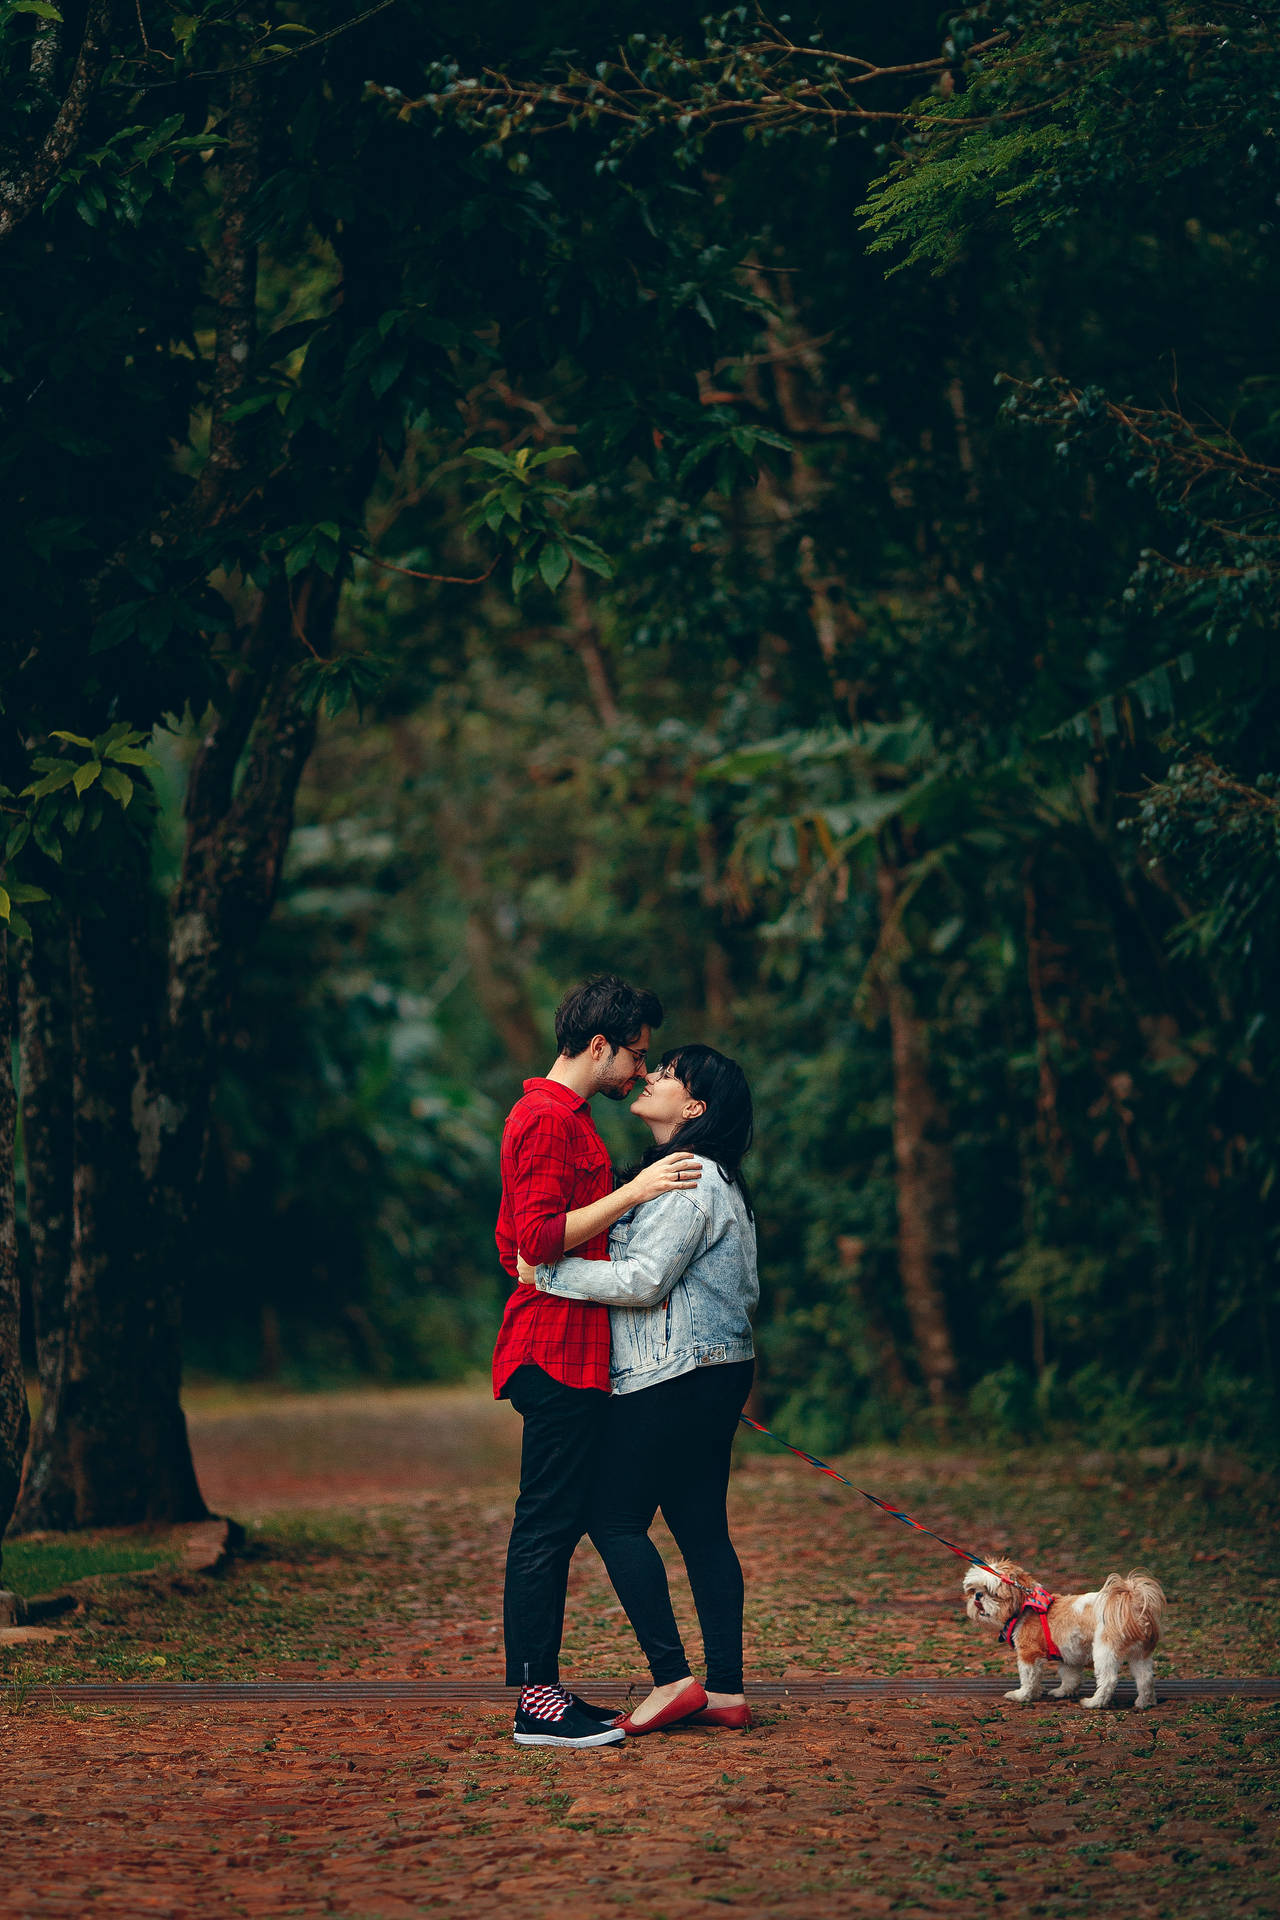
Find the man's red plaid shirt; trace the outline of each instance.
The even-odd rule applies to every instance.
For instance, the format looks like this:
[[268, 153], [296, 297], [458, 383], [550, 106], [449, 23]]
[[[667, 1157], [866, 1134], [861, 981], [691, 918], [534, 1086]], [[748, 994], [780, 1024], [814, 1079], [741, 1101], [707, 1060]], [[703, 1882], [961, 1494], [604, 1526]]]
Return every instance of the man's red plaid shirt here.
[[[524, 1082], [524, 1093], [507, 1118], [501, 1145], [502, 1197], [495, 1236], [503, 1268], [515, 1280], [517, 1249], [534, 1265], [554, 1263], [564, 1255], [565, 1215], [610, 1194], [614, 1183], [608, 1152], [590, 1116], [588, 1102], [559, 1082], [536, 1077]], [[511, 1375], [522, 1365], [533, 1364], [569, 1387], [609, 1390], [610, 1332], [609, 1310], [601, 1305], [558, 1298], [518, 1284], [507, 1302], [493, 1357], [493, 1393], [500, 1398]], [[574, 1248], [575, 1256], [608, 1259], [607, 1231]]]

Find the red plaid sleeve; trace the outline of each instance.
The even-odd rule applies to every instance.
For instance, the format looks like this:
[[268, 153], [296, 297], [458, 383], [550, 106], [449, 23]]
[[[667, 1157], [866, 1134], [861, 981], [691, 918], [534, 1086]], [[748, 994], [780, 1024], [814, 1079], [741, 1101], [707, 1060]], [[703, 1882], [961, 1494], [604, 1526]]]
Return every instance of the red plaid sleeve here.
[[[581, 1101], [546, 1082], [526, 1081], [524, 1098], [515, 1106], [504, 1130], [501, 1156], [503, 1191], [496, 1231], [497, 1248], [505, 1271], [515, 1280], [517, 1248], [536, 1264], [555, 1263], [563, 1256], [565, 1215], [606, 1195], [613, 1184], [608, 1154]], [[589, 1303], [554, 1298], [531, 1287], [517, 1285], [508, 1299], [494, 1351], [494, 1393], [501, 1396], [512, 1373], [525, 1364], [533, 1364], [569, 1386], [609, 1391], [609, 1309]], [[608, 1232], [591, 1237], [577, 1252], [584, 1258], [608, 1259]]]
[[518, 1249], [530, 1264], [555, 1263], [563, 1256], [567, 1198], [573, 1193], [574, 1161], [572, 1137], [564, 1119], [554, 1112], [538, 1112], [530, 1116], [527, 1126], [509, 1144], [508, 1164], [504, 1169], [511, 1206], [512, 1224]]

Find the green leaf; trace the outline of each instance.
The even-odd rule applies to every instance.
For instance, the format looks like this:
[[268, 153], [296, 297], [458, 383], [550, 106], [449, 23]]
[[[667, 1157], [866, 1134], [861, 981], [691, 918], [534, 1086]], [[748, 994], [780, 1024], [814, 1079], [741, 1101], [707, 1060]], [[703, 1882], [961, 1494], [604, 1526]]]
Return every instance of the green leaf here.
[[30, 822], [24, 819], [18, 822], [9, 833], [5, 846], [5, 858], [12, 861], [26, 844], [31, 832]]
[[103, 771], [102, 763], [96, 759], [85, 763], [76, 770], [73, 776], [73, 784], [77, 795], [82, 795]]
[[102, 758], [116, 745], [127, 743], [132, 744], [147, 738], [145, 734], [130, 727], [127, 722], [117, 722], [94, 739], [92, 747], [95, 757]]
[[759, 427], [750, 427], [746, 429], [754, 444], [763, 444], [787, 452], [793, 451], [793, 442], [785, 436], [773, 430]]
[[318, 330], [328, 323], [324, 318], [312, 318], [307, 320], [292, 322], [277, 329], [260, 343], [259, 358], [263, 365], [269, 365], [290, 356], [300, 348], [308, 345]]
[[68, 731], [59, 729], [52, 729], [49, 736], [84, 748], [89, 751], [93, 752], [93, 743], [90, 739]]
[[27, 939], [32, 938], [32, 931], [30, 925], [25, 916], [14, 909], [9, 916], [9, 931], [11, 935]]
[[96, 654], [121, 644], [135, 633], [139, 611], [145, 603], [139, 600], [133, 600], [124, 603], [108, 612], [98, 621], [90, 641], [90, 654]]
[[603, 578], [612, 579], [614, 572], [613, 564], [608, 555], [594, 542], [580, 535], [563, 533], [561, 539], [568, 552], [583, 566]]
[[31, 904], [46, 901], [51, 897], [46, 891], [35, 885], [11, 881], [8, 889], [11, 900], [19, 904]]
[[546, 585], [553, 591], [557, 589], [567, 574], [570, 564], [570, 558], [563, 545], [549, 544], [543, 547], [538, 564], [540, 574]]
[[498, 469], [507, 474], [512, 474], [518, 471], [513, 457], [498, 450], [484, 447], [467, 450], [466, 457]]
[[7, 923], [10, 918], [12, 907], [10, 894], [0, 885], [0, 919]]
[[43, 798], [71, 782], [77, 770], [71, 763], [65, 763], [43, 776], [40, 780], [23, 789], [23, 797], [30, 796], [38, 800]]
[[275, 405], [279, 397], [279, 389], [274, 388], [268, 391], [261, 392], [237, 403], [227, 409], [223, 417], [230, 423], [246, 418]]
[[138, 747], [129, 745], [107, 748], [105, 757], [112, 761], [147, 768], [156, 768], [159, 764], [155, 756]]
[[544, 449], [534, 454], [527, 464], [527, 470], [531, 471], [552, 462], [578, 457], [578, 448], [571, 446], [559, 447]]
[[368, 377], [370, 387], [375, 396], [382, 398], [399, 377], [404, 368], [407, 358], [406, 353], [398, 353], [381, 360], [375, 365]]
[[38, 848], [57, 864], [61, 864], [63, 853], [61, 841], [44, 819], [37, 817], [33, 825], [33, 835]]
[[129, 804], [134, 792], [134, 783], [122, 772], [114, 766], [106, 766], [102, 768], [101, 779], [102, 787], [125, 809]]

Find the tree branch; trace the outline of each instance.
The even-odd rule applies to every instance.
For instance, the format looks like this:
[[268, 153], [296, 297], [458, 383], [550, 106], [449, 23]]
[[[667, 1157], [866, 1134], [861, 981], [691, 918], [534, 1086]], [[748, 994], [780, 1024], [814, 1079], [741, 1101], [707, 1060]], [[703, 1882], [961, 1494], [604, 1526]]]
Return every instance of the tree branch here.
[[256, 332], [257, 248], [248, 238], [250, 204], [258, 186], [261, 169], [261, 85], [256, 69], [233, 70], [227, 79], [221, 214], [214, 296], [217, 309], [213, 371], [210, 393], [211, 426], [208, 457], [181, 517], [187, 524], [210, 528], [237, 506], [238, 482], [243, 466], [244, 424], [228, 416], [250, 381]]
[[[92, 0], [86, 16], [84, 34], [67, 91], [49, 129], [21, 179], [12, 173], [0, 177], [0, 240], [9, 236], [42, 201], [44, 194], [77, 146], [90, 106], [110, 59], [114, 0]], [[56, 42], [33, 49], [32, 72], [47, 82], [46, 68], [56, 57]]]

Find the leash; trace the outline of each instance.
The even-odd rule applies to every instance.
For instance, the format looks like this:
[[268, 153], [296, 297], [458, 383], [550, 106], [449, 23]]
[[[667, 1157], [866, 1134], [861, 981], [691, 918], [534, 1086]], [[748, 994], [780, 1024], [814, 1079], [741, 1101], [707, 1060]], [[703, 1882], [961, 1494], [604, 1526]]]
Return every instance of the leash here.
[[[740, 1417], [741, 1422], [756, 1432], [771, 1439], [822, 1473], [838, 1481], [893, 1518], [937, 1541], [953, 1554], [990, 1574], [1019, 1593], [1027, 1591], [1017, 1582], [1012, 1581], [968, 1550], [946, 1539], [901, 1510], [895, 1509], [886, 1501], [858, 1486], [821, 1459], [787, 1442], [775, 1433], [743, 1413]], [[1033, 1598], [1029, 1603], [1039, 1610], [1035, 1603], [1044, 1590], [1037, 1588], [1031, 1590]], [[1025, 1604], [1016, 1618], [1026, 1609]]]

